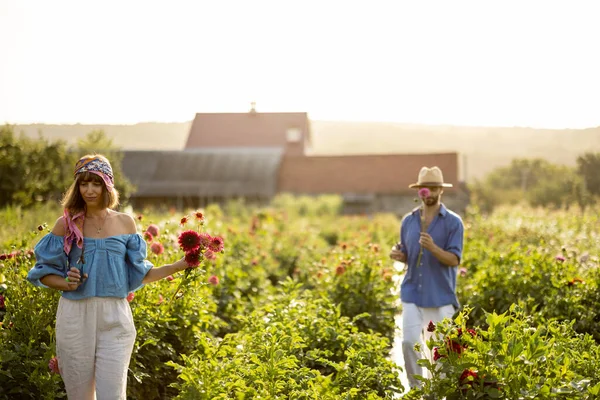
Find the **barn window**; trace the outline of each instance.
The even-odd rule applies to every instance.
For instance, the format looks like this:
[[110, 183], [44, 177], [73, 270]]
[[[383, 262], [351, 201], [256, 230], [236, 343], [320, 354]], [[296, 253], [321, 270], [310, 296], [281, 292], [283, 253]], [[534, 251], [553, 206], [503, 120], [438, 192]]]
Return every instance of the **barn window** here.
[[299, 142], [301, 138], [301, 130], [297, 128], [288, 128], [286, 133], [287, 141], [290, 142]]

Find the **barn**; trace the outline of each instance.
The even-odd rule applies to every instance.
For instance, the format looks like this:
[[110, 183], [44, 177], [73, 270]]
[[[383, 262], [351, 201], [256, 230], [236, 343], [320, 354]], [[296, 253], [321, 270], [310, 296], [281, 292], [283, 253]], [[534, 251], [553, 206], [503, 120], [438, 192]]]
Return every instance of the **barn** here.
[[158, 204], [172, 204], [182, 208], [193, 208], [240, 198], [253, 203], [265, 203], [280, 193], [303, 195], [337, 194], [343, 196], [345, 213], [369, 213], [380, 211], [402, 213], [413, 205], [415, 193], [407, 186], [415, 181], [420, 167], [437, 165], [443, 170], [445, 180], [454, 184], [454, 188], [445, 190], [444, 201], [448, 206], [460, 212], [467, 206], [468, 198], [464, 184], [459, 181], [459, 153], [423, 154], [398, 154], [335, 156], [313, 155], [309, 115], [303, 112], [279, 113], [259, 113], [253, 107], [248, 113], [197, 113], [194, 119], [184, 149], [180, 151], [126, 151], [123, 160], [123, 172], [137, 188], [131, 199], [135, 206]]

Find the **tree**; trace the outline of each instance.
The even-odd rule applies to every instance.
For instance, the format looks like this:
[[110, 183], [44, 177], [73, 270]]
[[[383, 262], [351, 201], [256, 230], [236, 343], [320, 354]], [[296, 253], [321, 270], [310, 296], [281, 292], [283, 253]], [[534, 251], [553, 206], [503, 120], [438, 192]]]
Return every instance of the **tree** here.
[[68, 171], [70, 166], [67, 162], [69, 158], [67, 146], [64, 141], [50, 142], [40, 136], [38, 139], [31, 139], [24, 136], [15, 137], [13, 127], [6, 125], [0, 129], [0, 206], [12, 204], [19, 204], [27, 207], [39, 202], [59, 199], [65, 189], [70, 183], [71, 178]]
[[514, 204], [524, 200], [534, 207], [568, 208], [572, 204], [578, 203], [584, 210], [588, 200], [582, 187], [583, 182], [574, 169], [566, 166], [553, 164], [543, 159], [514, 159], [509, 166], [498, 168], [490, 173], [482, 182], [478, 182], [472, 187], [473, 199], [482, 211], [489, 212], [499, 204]]
[[549, 207], [558, 209], [563, 207], [567, 208], [576, 201], [574, 194], [577, 178], [576, 172], [571, 168], [563, 166], [549, 164], [546, 168], [544, 178], [539, 180], [527, 193], [527, 197], [529, 204], [535, 207]]
[[585, 153], [577, 158], [577, 170], [582, 176], [585, 183], [586, 190], [593, 195], [600, 196], [600, 153]]

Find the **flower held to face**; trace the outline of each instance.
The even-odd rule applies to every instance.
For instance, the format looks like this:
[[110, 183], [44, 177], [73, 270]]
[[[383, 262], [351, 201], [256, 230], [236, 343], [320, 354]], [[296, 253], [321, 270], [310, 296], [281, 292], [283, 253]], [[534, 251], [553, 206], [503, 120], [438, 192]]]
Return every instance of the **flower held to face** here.
[[426, 187], [422, 187], [424, 188], [419, 189], [418, 194], [421, 199], [423, 199], [429, 197], [431, 193], [430, 189]]

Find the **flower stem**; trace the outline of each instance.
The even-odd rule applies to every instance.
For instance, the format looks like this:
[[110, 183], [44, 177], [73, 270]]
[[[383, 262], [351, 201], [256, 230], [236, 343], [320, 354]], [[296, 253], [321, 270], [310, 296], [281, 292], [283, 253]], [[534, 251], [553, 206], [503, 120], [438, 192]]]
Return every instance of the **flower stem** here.
[[[422, 204], [420, 211], [420, 219], [421, 225], [420, 227], [421, 233], [424, 233], [425, 231], [424, 227], [425, 223], [424, 207]], [[419, 267], [420, 265], [424, 249], [423, 249], [422, 245], [420, 245], [420, 249], [416, 265], [416, 267]]]
[[171, 300], [171, 302], [174, 301], [182, 285], [186, 282], [190, 272], [191, 272], [191, 268], [190, 267], [185, 269], [184, 276], [183, 278], [177, 287], [175, 292]]

